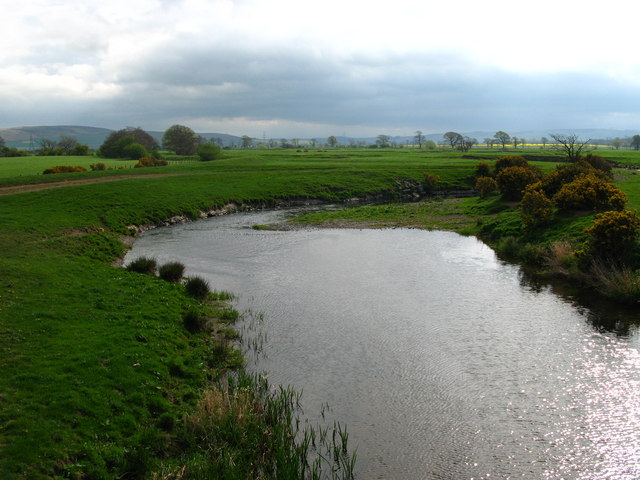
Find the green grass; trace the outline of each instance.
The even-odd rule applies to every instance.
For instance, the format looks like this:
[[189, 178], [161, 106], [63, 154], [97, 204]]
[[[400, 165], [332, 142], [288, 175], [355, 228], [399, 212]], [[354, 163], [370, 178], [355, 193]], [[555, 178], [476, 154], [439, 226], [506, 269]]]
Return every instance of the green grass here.
[[[212, 335], [190, 332], [184, 325], [185, 313], [196, 311], [228, 323], [238, 316], [223, 303], [229, 295], [215, 294], [218, 303], [210, 308], [187, 296], [183, 284], [164, 281], [157, 277], [130, 272], [110, 264], [124, 254], [120, 236], [132, 234], [131, 225], [155, 224], [176, 215], [197, 219], [200, 212], [230, 204], [274, 205], [282, 199], [315, 199], [334, 201], [393, 191], [399, 179], [421, 180], [423, 171], [441, 176], [441, 188], [469, 189], [477, 161], [452, 151], [386, 150], [355, 149], [300, 152], [276, 150], [229, 151], [223, 160], [212, 162], [174, 162], [167, 167], [45, 176], [37, 174], [45, 168], [59, 164], [83, 165], [101, 160], [90, 157], [32, 157], [0, 160], [0, 186], [83, 178], [98, 178], [135, 173], [145, 177], [0, 196], [0, 421], [0, 479], [103, 478], [134, 478], [130, 470], [137, 461], [147, 470], [138, 477], [161, 469], [163, 462], [176, 468], [182, 455], [200, 455], [195, 452], [174, 454], [179, 434], [171, 428], [193, 412], [207, 385], [226, 367], [241, 362], [228, 345], [213, 343]], [[519, 226], [511, 206], [494, 199], [469, 198], [424, 204], [392, 204], [325, 214], [322, 220], [308, 215], [305, 221], [366, 222], [380, 226], [400, 225], [477, 232], [494, 220], [505, 231]], [[625, 170], [621, 184], [635, 209], [640, 205], [640, 177]], [[578, 234], [587, 217], [577, 217], [548, 230], [549, 240], [573, 228]], [[477, 156], [496, 157], [500, 151], [480, 152]], [[623, 151], [630, 164], [640, 159]], [[552, 162], [540, 162], [541, 168], [553, 168]]]

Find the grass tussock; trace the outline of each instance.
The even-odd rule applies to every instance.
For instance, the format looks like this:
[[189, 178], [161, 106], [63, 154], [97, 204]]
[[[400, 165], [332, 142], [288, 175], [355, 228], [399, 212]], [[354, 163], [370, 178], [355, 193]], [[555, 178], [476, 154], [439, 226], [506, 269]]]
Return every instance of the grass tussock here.
[[575, 271], [577, 260], [574, 250], [573, 245], [569, 242], [565, 240], [561, 240], [553, 243], [548, 249], [545, 258], [545, 266], [551, 274], [567, 277], [571, 275]]
[[592, 264], [590, 269], [591, 277], [591, 281], [595, 288], [608, 297], [627, 304], [637, 304], [640, 300], [640, 272], [631, 269], [627, 267], [617, 265], [600, 260], [595, 260]]
[[209, 295], [210, 291], [209, 283], [201, 277], [195, 276], [187, 278], [185, 285], [186, 291], [188, 295], [196, 299], [203, 300]]
[[165, 264], [164, 264], [159, 268], [158, 273], [161, 278], [166, 281], [176, 283], [181, 281], [185, 270], [185, 265], [179, 262], [170, 262]]
[[152, 258], [143, 256], [134, 260], [127, 265], [126, 269], [133, 272], [152, 275], [155, 275], [157, 268], [157, 261]]

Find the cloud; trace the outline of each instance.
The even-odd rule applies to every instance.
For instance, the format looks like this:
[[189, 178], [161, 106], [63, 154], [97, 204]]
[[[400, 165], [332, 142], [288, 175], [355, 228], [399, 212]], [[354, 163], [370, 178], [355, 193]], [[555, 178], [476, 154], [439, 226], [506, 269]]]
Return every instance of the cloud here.
[[[623, 48], [603, 52], [604, 35], [573, 35], [563, 44], [555, 28], [567, 20], [556, 7], [552, 16], [543, 8], [549, 0], [530, 12], [498, 0], [484, 4], [462, 2], [463, 16], [443, 6], [402, 0], [388, 9], [375, 9], [367, 2], [302, 2], [290, 0], [160, 0], [81, 2], [72, 0], [20, 2], [9, 0], [10, 17], [0, 39], [9, 47], [0, 52], [0, 126], [51, 123], [80, 123], [117, 128], [131, 124], [159, 130], [179, 122], [200, 129], [217, 125], [228, 133], [275, 136], [330, 135], [349, 130], [371, 134], [453, 130], [506, 129], [607, 126], [628, 127], [638, 121], [638, 61], [619, 62]], [[596, 23], [578, 10], [575, 22], [586, 32]], [[626, 40], [627, 33], [611, 33], [616, 40]], [[566, 46], [581, 49], [567, 53]]]

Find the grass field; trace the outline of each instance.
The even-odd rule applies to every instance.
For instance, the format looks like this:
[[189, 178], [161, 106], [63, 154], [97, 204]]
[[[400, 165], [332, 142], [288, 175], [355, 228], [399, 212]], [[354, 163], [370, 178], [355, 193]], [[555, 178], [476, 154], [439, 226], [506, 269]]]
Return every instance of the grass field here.
[[[151, 478], [151, 474], [203, 463], [203, 452], [179, 450], [184, 418], [194, 412], [204, 390], [223, 368], [238, 361], [233, 351], [212, 341], [208, 335], [189, 332], [183, 325], [184, 314], [193, 308], [219, 319], [232, 318], [224, 301], [207, 306], [185, 295], [183, 286], [111, 266], [125, 252], [121, 236], [131, 235], [130, 225], [152, 225], [179, 214], [196, 220], [201, 212], [232, 203], [270, 206], [283, 199], [314, 199], [334, 201], [394, 190], [399, 179], [421, 180], [423, 171], [439, 175], [443, 189], [469, 189], [478, 158], [463, 158], [459, 152], [404, 149], [390, 151], [361, 149], [299, 152], [289, 150], [229, 151], [223, 160], [209, 163], [175, 162], [166, 167], [135, 169], [145, 177], [0, 196], [0, 362], [0, 479], [99, 478]], [[379, 206], [377, 210], [355, 209], [349, 215], [374, 217], [382, 223], [405, 218], [405, 225], [478, 231], [483, 220], [512, 207], [497, 201], [470, 199], [442, 202], [437, 205]], [[101, 160], [92, 157], [23, 157], [15, 159], [0, 158], [0, 186], [104, 177], [130, 174], [132, 169], [45, 176], [38, 174], [45, 168], [60, 164], [87, 165]], [[617, 173], [634, 209], [640, 205], [640, 180], [633, 170]], [[634, 152], [601, 152], [628, 164], [640, 164], [640, 155]], [[480, 150], [469, 154], [490, 160], [503, 153]], [[441, 224], [422, 220], [429, 216], [441, 216]], [[543, 169], [553, 168], [553, 162], [538, 162]], [[250, 455], [252, 445], [237, 455]], [[104, 161], [109, 165], [121, 165], [122, 161]]]

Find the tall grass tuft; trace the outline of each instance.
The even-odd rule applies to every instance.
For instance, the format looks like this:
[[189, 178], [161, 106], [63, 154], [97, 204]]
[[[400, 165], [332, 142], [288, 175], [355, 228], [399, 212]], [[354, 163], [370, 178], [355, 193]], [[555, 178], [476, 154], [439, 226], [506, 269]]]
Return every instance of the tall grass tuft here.
[[201, 277], [195, 276], [187, 278], [185, 285], [186, 290], [188, 295], [197, 299], [204, 300], [210, 292], [209, 283]]
[[572, 244], [565, 240], [561, 240], [553, 243], [548, 249], [545, 258], [545, 265], [549, 272], [555, 275], [570, 276], [577, 266], [577, 259]]
[[183, 325], [189, 332], [193, 333], [197, 333], [203, 331], [206, 321], [205, 317], [201, 312], [197, 310], [192, 308], [187, 311], [183, 316]]
[[590, 271], [593, 285], [606, 296], [614, 299], [623, 303], [632, 304], [640, 302], [640, 273], [624, 266], [620, 266], [600, 260], [595, 260], [592, 264]]
[[340, 479], [354, 479], [355, 455], [349, 455], [347, 431], [339, 425], [315, 429], [300, 420], [300, 394], [289, 388], [272, 388], [265, 378], [240, 371], [237, 375], [228, 377], [227, 381], [204, 393], [193, 412], [184, 418], [182, 429], [176, 432], [178, 442], [187, 447], [189, 451], [199, 451], [207, 461], [191, 465], [189, 478], [203, 479], [212, 478], [313, 479], [327, 478]]
[[165, 264], [160, 267], [158, 273], [161, 278], [166, 281], [175, 283], [180, 282], [182, 278], [185, 270], [185, 265], [179, 262], [170, 262]]
[[155, 259], [148, 257], [142, 256], [134, 260], [127, 265], [126, 268], [129, 271], [151, 275], [155, 275], [157, 267], [157, 263]]

